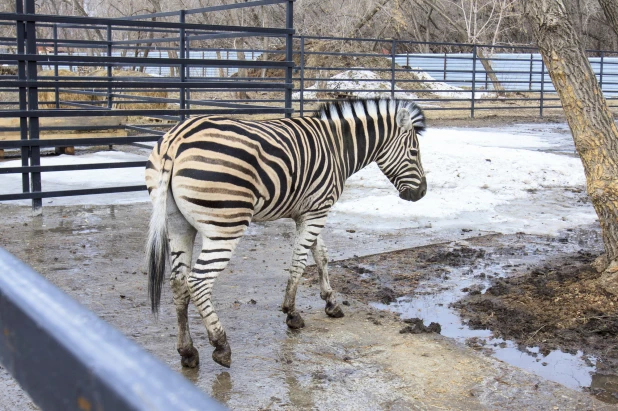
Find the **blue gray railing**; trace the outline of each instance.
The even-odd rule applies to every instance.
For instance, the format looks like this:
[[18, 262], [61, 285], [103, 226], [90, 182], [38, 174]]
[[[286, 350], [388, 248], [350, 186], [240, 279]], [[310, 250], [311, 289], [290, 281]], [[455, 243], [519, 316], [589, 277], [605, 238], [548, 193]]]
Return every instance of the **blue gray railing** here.
[[152, 411], [225, 410], [223, 406], [199, 391], [196, 387], [86, 309], [5, 250], [0, 247], [0, 362], [11, 374], [39, 407], [45, 410], [145, 410]]

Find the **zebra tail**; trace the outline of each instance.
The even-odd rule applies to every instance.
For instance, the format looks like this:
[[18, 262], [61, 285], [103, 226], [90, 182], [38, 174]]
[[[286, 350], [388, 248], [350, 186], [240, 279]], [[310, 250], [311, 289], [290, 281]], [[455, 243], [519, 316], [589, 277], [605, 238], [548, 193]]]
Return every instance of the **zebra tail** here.
[[158, 315], [163, 282], [165, 277], [166, 261], [168, 255], [169, 249], [167, 229], [167, 214], [166, 210], [171, 171], [165, 171], [165, 160], [163, 160], [161, 166], [153, 195], [151, 195], [153, 203], [153, 210], [149, 226], [149, 230], [146, 253], [147, 262], [148, 284], [148, 293], [150, 298], [152, 313], [156, 316]]

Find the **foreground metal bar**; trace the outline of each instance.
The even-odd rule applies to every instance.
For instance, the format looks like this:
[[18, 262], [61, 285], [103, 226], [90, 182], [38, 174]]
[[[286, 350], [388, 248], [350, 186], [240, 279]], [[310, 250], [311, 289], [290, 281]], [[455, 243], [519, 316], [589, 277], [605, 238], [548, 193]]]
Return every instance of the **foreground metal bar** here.
[[205, 395], [181, 376], [174, 372], [54, 286], [5, 250], [0, 247], [0, 357], [0, 362], [29, 394], [36, 404], [44, 410], [166, 410], [224, 410], [224, 407]]

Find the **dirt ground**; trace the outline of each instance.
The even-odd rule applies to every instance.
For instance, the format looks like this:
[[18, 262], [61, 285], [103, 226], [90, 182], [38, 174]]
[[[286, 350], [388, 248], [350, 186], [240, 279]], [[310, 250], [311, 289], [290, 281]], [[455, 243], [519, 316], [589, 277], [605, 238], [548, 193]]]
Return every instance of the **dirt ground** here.
[[[169, 289], [165, 289], [158, 323], [148, 309], [143, 261], [143, 249], [150, 204], [115, 206], [45, 207], [42, 216], [32, 217], [28, 208], [0, 205], [0, 244], [63, 290], [209, 394], [232, 409], [245, 410], [336, 410], [535, 409], [614, 409], [584, 392], [573, 390], [493, 358], [477, 350], [436, 333], [400, 333], [404, 327], [414, 327], [387, 310], [377, 310], [370, 301], [388, 302], [402, 294], [413, 294], [417, 283], [429, 277], [444, 279], [459, 264], [486, 260], [491, 254], [498, 263], [509, 257], [514, 241], [552, 243], [542, 252], [559, 257], [568, 244], [544, 238], [514, 239], [508, 236], [479, 236], [477, 232], [460, 232], [461, 241], [366, 257], [380, 251], [392, 251], [407, 244], [404, 240], [419, 236], [417, 230], [401, 231], [389, 237], [370, 236], [333, 227], [324, 231], [331, 256], [340, 261], [331, 264], [332, 280], [346, 315], [343, 319], [327, 318], [311, 268], [299, 290], [298, 304], [308, 326], [297, 332], [288, 330], [280, 310], [292, 246], [293, 223], [286, 221], [252, 225], [214, 291], [214, 304], [227, 331], [233, 353], [231, 369], [226, 369], [210, 361], [211, 348], [196, 311], [190, 311], [191, 332], [202, 359], [199, 369], [182, 369], [175, 348], [176, 322]], [[6, 372], [0, 369], [0, 410], [37, 409]], [[436, 238], [426, 238], [427, 243], [436, 243]], [[579, 247], [592, 248], [588, 243]]]
[[494, 281], [484, 294], [472, 295], [456, 304], [470, 327], [477, 329], [490, 329], [497, 336], [518, 342], [522, 346], [538, 346], [542, 355], [556, 349], [573, 353], [581, 350], [586, 356], [593, 356], [596, 360], [597, 373], [609, 379], [607, 386], [592, 387], [593, 393], [609, 402], [618, 403], [618, 349], [616, 342], [618, 335], [618, 298], [599, 287], [597, 280], [601, 275], [590, 265], [597, 255], [582, 250], [576, 254], [553, 260], [513, 277]]
[[[520, 234], [508, 236], [490, 235], [468, 239], [464, 243], [450, 242], [334, 262], [331, 269], [334, 287], [349, 296], [368, 303], [377, 301], [388, 305], [403, 297], [419, 297], [418, 285], [430, 279], [437, 280], [433, 293], [454, 292], [438, 280], [458, 272], [473, 278], [471, 284], [460, 290], [465, 297], [451, 305], [465, 318], [465, 324], [472, 329], [491, 330], [494, 338], [513, 340], [523, 352], [528, 347], [537, 347], [541, 356], [547, 356], [554, 350], [574, 354], [581, 350], [585, 358], [594, 358], [596, 368], [591, 387], [584, 388], [605, 402], [618, 403], [618, 351], [615, 343], [618, 336], [618, 298], [602, 290], [596, 281], [600, 275], [590, 265], [603, 249], [596, 229], [588, 230], [570, 230], [558, 238]], [[474, 337], [466, 339], [466, 344], [478, 350], [492, 352], [487, 341]], [[311, 266], [305, 274], [311, 286], [317, 286], [317, 269]], [[497, 268], [504, 269], [502, 273], [491, 272]], [[371, 318], [375, 323], [381, 320]]]

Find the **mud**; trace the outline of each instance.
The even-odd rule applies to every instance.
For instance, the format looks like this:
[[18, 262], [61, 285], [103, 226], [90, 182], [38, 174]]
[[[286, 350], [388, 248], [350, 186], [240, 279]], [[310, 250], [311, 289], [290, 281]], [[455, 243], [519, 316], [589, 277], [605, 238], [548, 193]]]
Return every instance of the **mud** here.
[[[401, 319], [417, 317], [427, 321], [425, 315], [402, 316], [376, 308], [381, 296], [393, 306], [423, 289], [425, 282], [437, 279], [439, 284], [455, 278], [455, 271], [465, 271], [470, 263], [481, 264], [491, 257], [507, 266], [512, 243], [500, 252], [503, 237], [467, 238], [476, 232], [461, 233], [462, 241], [366, 257], [349, 257], [408, 247], [415, 241], [435, 242], [435, 238], [422, 238], [405, 229], [387, 237], [350, 233], [340, 226], [324, 231], [331, 257], [348, 259], [331, 264], [333, 288], [338, 292], [346, 317], [338, 319], [327, 318], [311, 268], [299, 289], [297, 305], [307, 325], [303, 330], [291, 331], [285, 324], [285, 315], [280, 312], [292, 250], [293, 223], [286, 221], [251, 226], [224, 274], [218, 280], [213, 293], [214, 305], [226, 330], [232, 351], [232, 368], [226, 369], [209, 360], [212, 349], [198, 314], [191, 308], [190, 324], [196, 348], [201, 352], [202, 363], [195, 369], [182, 369], [176, 349], [176, 321], [169, 288], [164, 290], [159, 320], [155, 321], [148, 307], [143, 261], [143, 250], [150, 205], [142, 204], [120, 206], [46, 207], [42, 216], [33, 218], [27, 208], [0, 205], [0, 245], [33, 267], [46, 278], [219, 401], [236, 410], [423, 410], [446, 409], [470, 410], [497, 409], [613, 409], [585, 392], [576, 391], [488, 356], [452, 338], [444, 338], [446, 321], [439, 321], [443, 336], [435, 333], [412, 334], [399, 332], [408, 325]], [[37, 408], [4, 370], [0, 369], [0, 410], [25, 410]], [[543, 238], [555, 247], [546, 247], [548, 254], [574, 246]], [[431, 261], [437, 255], [449, 263]], [[466, 249], [485, 250], [484, 256]], [[469, 276], [477, 279], [474, 269]]]
[[430, 323], [429, 326], [425, 326], [422, 319], [418, 318], [412, 318], [410, 319], [405, 319], [403, 322], [406, 324], [410, 324], [399, 330], [400, 334], [405, 334], [407, 333], [411, 334], [434, 333], [441, 334], [441, 327], [439, 323], [433, 322]]
[[[356, 258], [335, 262], [330, 265], [331, 283], [335, 289], [354, 298], [367, 303], [376, 301], [385, 304], [389, 304], [404, 296], [415, 296], [419, 282], [432, 278], [440, 278], [447, 279], [451, 267], [467, 266], [481, 260], [486, 254], [485, 250], [470, 247], [466, 245], [456, 246], [449, 242], [439, 244]], [[308, 268], [303, 276], [309, 280], [309, 286], [319, 287], [317, 269], [315, 266]], [[483, 241], [488, 242], [498, 236], [483, 236]]]
[[[596, 281], [600, 276], [590, 265], [603, 249], [597, 227], [584, 230], [569, 230], [557, 237], [526, 235], [492, 235], [340, 261], [332, 265], [331, 277], [336, 289], [367, 303], [380, 302], [377, 307], [398, 313], [408, 325], [399, 332], [421, 333], [446, 327], [445, 335], [457, 339], [473, 349], [492, 355], [559, 382], [591, 392], [604, 401], [618, 404], [618, 350], [615, 343], [618, 330], [618, 298], [601, 290]], [[309, 268], [305, 274], [312, 284], [317, 284], [316, 268]], [[554, 374], [538, 367], [555, 368]], [[532, 364], [522, 358], [530, 355]]]
[[543, 264], [515, 277], [495, 281], [485, 294], [472, 296], [456, 304], [472, 329], [490, 329], [496, 337], [516, 341], [520, 347], [537, 346], [541, 354], [548, 355], [553, 349], [573, 354], [581, 350], [584, 355], [595, 359], [596, 372], [608, 382], [594, 384], [591, 390], [605, 400], [618, 404], [618, 392], [616, 384], [618, 380], [618, 349], [616, 342], [618, 335], [618, 297], [606, 292], [598, 285], [599, 273], [590, 266], [597, 254], [581, 251], [576, 254]]

